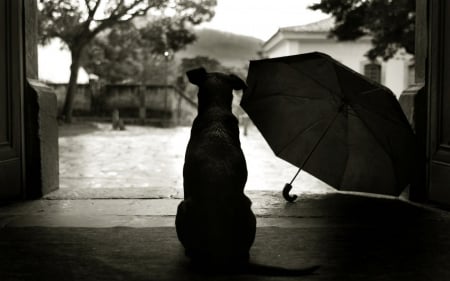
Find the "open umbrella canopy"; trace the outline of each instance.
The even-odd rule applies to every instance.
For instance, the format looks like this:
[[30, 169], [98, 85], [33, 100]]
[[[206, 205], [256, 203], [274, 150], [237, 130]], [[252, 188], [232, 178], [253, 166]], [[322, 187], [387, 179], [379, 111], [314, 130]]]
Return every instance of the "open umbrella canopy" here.
[[387, 88], [350, 69], [327, 55], [316, 52], [292, 56], [251, 61], [247, 79], [248, 88], [243, 95], [241, 105], [264, 137], [276, 155], [340, 190], [365, 192], [398, 196], [411, 180], [416, 159], [416, 141], [415, 136], [394, 94]]

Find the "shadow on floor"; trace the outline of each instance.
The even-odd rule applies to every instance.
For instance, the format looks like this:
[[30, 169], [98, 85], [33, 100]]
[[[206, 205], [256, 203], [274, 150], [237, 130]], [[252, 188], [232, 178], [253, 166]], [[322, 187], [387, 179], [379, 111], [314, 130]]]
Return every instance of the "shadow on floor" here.
[[[301, 280], [374, 280], [417, 281], [432, 280], [441, 281], [450, 280], [450, 269], [447, 265], [450, 258], [450, 216], [444, 212], [437, 212], [413, 206], [402, 201], [338, 194], [304, 197], [294, 204], [288, 204], [263, 193], [252, 195], [259, 224], [256, 240], [251, 252], [252, 260], [256, 262], [292, 268], [315, 264], [323, 266], [315, 274], [301, 278]], [[206, 280], [229, 280], [230, 276], [209, 276], [190, 271], [173, 227], [145, 227], [141, 228], [123, 227], [47, 227], [43, 226], [17, 227], [7, 225], [0, 229], [0, 280]], [[290, 278], [241, 275], [233, 276], [233, 280], [286, 280]], [[14, 217], [14, 208], [19, 208], [20, 204], [8, 209], [1, 208], [0, 212], [5, 210]], [[87, 200], [74, 200], [72, 206]], [[28, 216], [23, 210], [15, 216]], [[174, 219], [173, 214], [166, 214], [170, 220]], [[108, 200], [113, 205], [120, 200]], [[159, 200], [132, 200], [151, 202]]]

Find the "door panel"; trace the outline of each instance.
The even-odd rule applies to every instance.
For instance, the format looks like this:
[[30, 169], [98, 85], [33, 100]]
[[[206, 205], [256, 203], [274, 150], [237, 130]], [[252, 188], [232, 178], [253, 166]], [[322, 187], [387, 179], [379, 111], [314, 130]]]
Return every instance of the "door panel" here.
[[[0, 82], [0, 145], [4, 144], [8, 142], [7, 129], [8, 113], [6, 93], [6, 43], [5, 30], [6, 26], [4, 21], [0, 21]], [[0, 2], [0, 19], [4, 19], [6, 14], [5, 3], [7, 2]]]
[[430, 120], [429, 127], [430, 128], [428, 144], [429, 144], [430, 169], [429, 176], [429, 197], [433, 201], [450, 205], [450, 78], [450, 19], [448, 16], [450, 13], [450, 2], [443, 0], [438, 1], [429, 1], [430, 6], [431, 44], [429, 54], [430, 63], [429, 68], [430, 73], [429, 78], [429, 89], [430, 107], [429, 116]]
[[22, 72], [23, 68], [22, 61], [22, 35], [21, 22], [22, 18], [21, 7], [21, 1], [11, 0], [0, 1], [0, 200], [19, 199], [22, 194], [22, 170], [21, 123], [22, 79]]

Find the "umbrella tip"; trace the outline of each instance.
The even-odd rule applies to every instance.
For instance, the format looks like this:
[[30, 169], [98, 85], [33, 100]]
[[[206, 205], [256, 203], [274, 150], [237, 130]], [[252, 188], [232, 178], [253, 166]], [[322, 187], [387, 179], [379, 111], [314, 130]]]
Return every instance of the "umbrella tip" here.
[[283, 191], [282, 193], [285, 200], [292, 203], [293, 202], [297, 199], [297, 195], [290, 195], [289, 193], [292, 188], [292, 185], [288, 183], [286, 183], [283, 189]]

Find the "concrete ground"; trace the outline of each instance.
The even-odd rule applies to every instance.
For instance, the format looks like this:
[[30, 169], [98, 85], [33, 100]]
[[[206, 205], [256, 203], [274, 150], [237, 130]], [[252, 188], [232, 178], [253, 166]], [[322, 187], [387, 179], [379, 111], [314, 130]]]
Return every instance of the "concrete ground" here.
[[[334, 193], [302, 196], [294, 203], [286, 203], [278, 193], [274, 194], [268, 191], [249, 191], [248, 195], [253, 202], [253, 210], [257, 216], [257, 236], [250, 253], [252, 260], [260, 263], [294, 268], [309, 265], [321, 265], [320, 269], [314, 274], [288, 280], [396, 281], [450, 281], [450, 269], [447, 264], [450, 257], [450, 242], [448, 235], [450, 228], [450, 217], [448, 213], [412, 205], [401, 200], [369, 197]], [[207, 275], [191, 270], [185, 266], [188, 260], [183, 254], [182, 247], [176, 237], [174, 227], [176, 208], [181, 199], [158, 199], [47, 199], [9, 204], [0, 208], [0, 280], [17, 281], [52, 280], [165, 280], [170, 281], [191, 280], [287, 280], [285, 277], [242, 275], [235, 276]]]
[[[189, 135], [189, 128], [157, 128], [128, 126], [126, 131], [113, 131], [105, 124], [79, 125], [61, 128], [60, 147], [60, 171], [61, 189], [46, 196], [40, 200], [12, 203], [0, 207], [0, 269], [0, 280], [59, 280], [69, 272], [72, 280], [155, 280], [150, 278], [130, 278], [134, 276], [151, 276], [148, 266], [155, 265], [152, 270], [161, 274], [157, 280], [229, 280], [221, 276], [199, 276], [186, 271], [176, 263], [157, 263], [159, 256], [169, 256], [175, 260], [185, 261], [174, 232], [174, 224], [177, 205], [181, 202], [182, 180], [181, 175], [184, 151]], [[450, 270], [447, 265], [450, 255], [450, 216], [448, 212], [412, 204], [400, 198], [384, 198], [339, 193], [316, 179], [304, 173], [295, 181], [293, 193], [301, 195], [295, 203], [286, 203], [281, 196], [281, 189], [297, 169], [275, 157], [256, 130], [251, 128], [248, 136], [241, 136], [242, 146], [248, 162], [249, 177], [246, 193], [253, 202], [252, 208], [257, 217], [257, 239], [250, 256], [267, 264], [290, 262], [291, 266], [297, 262], [323, 265], [316, 274], [305, 276], [301, 280], [342, 280], [443, 281], [450, 280]], [[154, 238], [146, 249], [133, 254], [125, 249], [116, 259], [116, 243], [140, 249], [140, 241], [151, 234]], [[128, 271], [114, 271], [136, 254], [147, 267], [127, 265]], [[96, 250], [95, 241], [85, 242], [91, 234], [99, 238], [110, 233], [112, 238], [101, 243], [102, 250]], [[85, 257], [63, 252], [68, 248], [74, 250], [88, 247], [93, 254]], [[234, 280], [286, 280], [286, 278], [271, 277], [239, 276]], [[135, 237], [136, 241], [125, 241], [115, 237], [123, 231]], [[60, 263], [62, 255], [67, 269], [58, 269], [58, 274], [53, 274], [53, 264]], [[107, 261], [109, 270], [101, 271], [96, 267], [97, 260]], [[76, 232], [69, 242], [64, 238], [52, 240], [48, 235], [68, 235]], [[30, 268], [38, 256], [41, 266]], [[16, 262], [13, 267], [7, 265], [12, 257]], [[90, 278], [81, 278], [87, 273], [92, 274]]]
[[[102, 123], [86, 123], [60, 126], [59, 150], [60, 160], [60, 195], [65, 196], [76, 193], [80, 196], [87, 193], [91, 196], [99, 195], [100, 191], [95, 189], [109, 189], [112, 198], [128, 194], [131, 198], [142, 197], [178, 197], [182, 189], [182, 173], [185, 149], [190, 135], [190, 127], [161, 128], [145, 126], [127, 126], [125, 131], [113, 131], [110, 124]], [[246, 137], [241, 133], [242, 148], [246, 157], [249, 175], [245, 190], [266, 190], [281, 191], [285, 183], [290, 181], [298, 169], [290, 164], [276, 157], [255, 127], [251, 126]], [[301, 172], [293, 185], [292, 193], [311, 194], [321, 194], [336, 191], [307, 173]]]
[[[64, 125], [59, 128], [59, 157], [60, 189], [47, 195], [41, 200], [15, 204], [8, 207], [0, 212], [0, 226], [18, 227], [27, 226], [62, 227], [108, 227], [119, 226], [142, 227], [173, 226], [177, 206], [182, 198], [182, 173], [185, 149], [190, 136], [190, 127], [162, 128], [143, 126], [127, 126], [125, 131], [112, 130], [111, 125], [104, 123], [76, 123], [71, 125]], [[241, 134], [242, 147], [246, 157], [249, 175], [246, 187], [246, 193], [253, 202], [253, 208], [256, 214], [261, 217], [260, 225], [281, 225], [286, 222], [275, 218], [279, 216], [287, 217], [280, 208], [285, 202], [280, 195], [285, 182], [289, 181], [296, 172], [297, 168], [275, 156], [255, 127], [250, 127], [246, 136]], [[337, 191], [308, 174], [301, 172], [294, 183], [292, 193], [298, 194], [303, 199], [328, 194], [333, 194]], [[289, 219], [288, 226], [292, 223]]]

